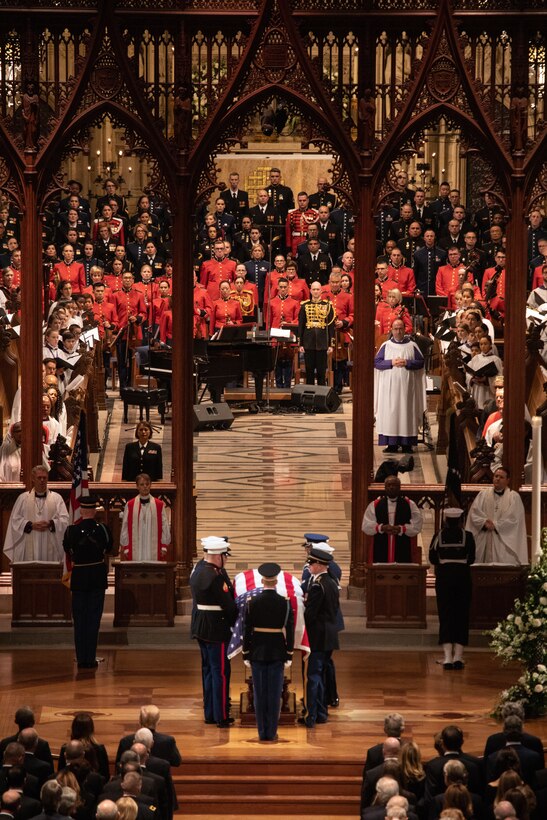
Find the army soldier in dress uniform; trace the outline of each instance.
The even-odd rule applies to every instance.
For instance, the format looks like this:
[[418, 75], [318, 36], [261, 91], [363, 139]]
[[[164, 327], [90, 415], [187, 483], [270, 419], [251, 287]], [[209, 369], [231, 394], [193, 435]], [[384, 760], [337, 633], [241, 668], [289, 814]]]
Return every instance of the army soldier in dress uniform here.
[[74, 639], [78, 669], [92, 669], [97, 668], [96, 652], [100, 625], [104, 603], [108, 569], [105, 557], [113, 553], [113, 541], [111, 532], [105, 525], [95, 520], [97, 502], [93, 496], [85, 496], [80, 498], [81, 521], [68, 527], [63, 538], [63, 547], [73, 565], [70, 582], [72, 597], [72, 610], [74, 625]]
[[439, 643], [443, 648], [444, 653], [443, 668], [449, 670], [460, 670], [464, 668], [463, 657], [463, 647], [468, 644], [469, 618], [472, 587], [470, 566], [475, 560], [475, 541], [472, 533], [464, 529], [461, 522], [464, 510], [457, 508], [445, 508], [444, 513], [445, 522], [442, 529], [434, 536], [429, 549], [429, 561], [435, 568], [435, 583], [439, 621]]
[[201, 650], [204, 711], [205, 723], [216, 724], [220, 728], [227, 728], [234, 722], [229, 716], [229, 698], [230, 662], [227, 656], [227, 650], [231, 635], [231, 627], [236, 623], [237, 611], [232, 586], [224, 567], [226, 560], [230, 553], [230, 544], [221, 538], [209, 538], [202, 541], [205, 554], [203, 559], [197, 563], [190, 578], [190, 585], [195, 603], [191, 629], [192, 637], [197, 639]]
[[338, 584], [327, 570], [332, 559], [332, 555], [314, 546], [309, 552], [308, 561], [313, 578], [308, 588], [304, 617], [311, 651], [305, 665], [305, 710], [303, 716], [297, 720], [311, 730], [318, 723], [326, 723], [328, 719], [328, 708], [324, 683], [325, 667], [334, 649], [339, 649], [337, 616], [339, 607], [339, 595]]
[[294, 617], [290, 601], [276, 592], [277, 577], [281, 571], [281, 567], [275, 563], [265, 563], [257, 568], [261, 576], [264, 590], [259, 596], [249, 598], [247, 605], [243, 645], [243, 656], [245, 664], [252, 668], [255, 713], [260, 741], [276, 741], [280, 713], [284, 666], [291, 666], [294, 643]]
[[302, 303], [299, 314], [298, 337], [301, 345], [300, 350], [304, 355], [307, 384], [314, 384], [317, 374], [317, 385], [326, 385], [327, 354], [332, 351], [335, 328], [334, 324], [336, 316], [331, 302], [327, 299], [321, 299], [321, 284], [317, 281], [312, 283], [310, 290], [312, 298]]

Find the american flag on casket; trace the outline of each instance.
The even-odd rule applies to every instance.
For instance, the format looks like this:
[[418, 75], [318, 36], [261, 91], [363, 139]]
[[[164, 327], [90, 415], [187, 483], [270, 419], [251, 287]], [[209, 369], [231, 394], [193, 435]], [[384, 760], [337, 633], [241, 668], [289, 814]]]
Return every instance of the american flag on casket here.
[[[246, 603], [249, 598], [260, 594], [263, 590], [260, 574], [256, 568], [239, 573], [234, 579], [234, 586], [238, 615], [233, 631], [227, 654], [230, 659], [234, 657], [242, 651], [243, 635]], [[276, 588], [278, 594], [289, 598], [293, 612], [295, 628], [294, 648], [309, 653], [310, 649], [304, 619], [304, 598], [299, 579], [287, 572], [281, 572], [278, 577]]]

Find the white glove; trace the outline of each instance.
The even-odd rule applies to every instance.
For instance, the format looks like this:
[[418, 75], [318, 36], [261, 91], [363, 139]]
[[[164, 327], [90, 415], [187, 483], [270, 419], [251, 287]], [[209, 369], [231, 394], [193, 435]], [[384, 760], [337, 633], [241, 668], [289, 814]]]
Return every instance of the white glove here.
[[292, 660], [289, 660], [284, 663], [284, 668], [287, 669], [291, 667], [292, 665]]
[[247, 668], [251, 668], [251, 662], [248, 660], [244, 660], [244, 664]]

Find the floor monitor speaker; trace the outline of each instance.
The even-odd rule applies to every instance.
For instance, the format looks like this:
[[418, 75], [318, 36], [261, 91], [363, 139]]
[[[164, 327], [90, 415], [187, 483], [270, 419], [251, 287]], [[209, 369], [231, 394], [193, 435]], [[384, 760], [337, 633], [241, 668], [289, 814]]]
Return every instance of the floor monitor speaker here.
[[293, 387], [291, 393], [291, 399], [292, 403], [304, 409], [319, 412], [333, 413], [337, 411], [341, 404], [341, 400], [337, 393], [329, 386], [324, 386], [304, 384], [298, 384]]
[[194, 424], [193, 428], [194, 432], [198, 432], [213, 429], [229, 429], [233, 423], [234, 419], [233, 414], [229, 406], [226, 402], [219, 402], [210, 404], [204, 403], [200, 403], [193, 406], [194, 414]]

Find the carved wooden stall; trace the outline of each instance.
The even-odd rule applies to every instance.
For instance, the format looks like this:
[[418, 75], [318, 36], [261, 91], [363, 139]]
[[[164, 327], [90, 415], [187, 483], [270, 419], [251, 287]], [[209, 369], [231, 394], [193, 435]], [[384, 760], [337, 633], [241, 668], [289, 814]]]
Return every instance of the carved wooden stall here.
[[[373, 215], [382, 199], [397, 190], [396, 169], [404, 168], [433, 195], [444, 174], [475, 199], [479, 192], [492, 192], [510, 215], [506, 327], [506, 425], [520, 429], [525, 399], [524, 313], [526, 278], [526, 212], [547, 197], [544, 0], [4, 0], [0, 9], [0, 192], [21, 215], [21, 244], [26, 268], [22, 299], [22, 422], [27, 433], [23, 448], [23, 471], [28, 483], [32, 465], [40, 461], [41, 213], [61, 195], [74, 162], [79, 169], [94, 168], [87, 180], [92, 197], [95, 158], [89, 154], [97, 130], [108, 124], [120, 138], [117, 161], [147, 162], [148, 187], [169, 201], [174, 219], [173, 475], [176, 488], [172, 519], [179, 591], [186, 588], [195, 545], [193, 510], [191, 312], [192, 219], [195, 209], [227, 181], [217, 156], [249, 147], [249, 134], [265, 106], [285, 106], [301, 150], [328, 155], [333, 190], [355, 214], [357, 266], [364, 274], [355, 281], [354, 422], [351, 585], [362, 589], [365, 582], [366, 550], [360, 521], [372, 489], [374, 301], [371, 275], [376, 260]], [[514, 488], [521, 483], [524, 454], [517, 436], [507, 442], [506, 457]]]

